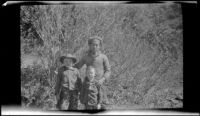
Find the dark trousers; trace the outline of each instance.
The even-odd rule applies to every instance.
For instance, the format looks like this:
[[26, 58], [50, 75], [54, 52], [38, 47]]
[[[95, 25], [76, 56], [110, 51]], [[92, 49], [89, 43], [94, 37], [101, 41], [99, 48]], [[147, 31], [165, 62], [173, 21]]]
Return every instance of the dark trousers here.
[[85, 105], [85, 108], [86, 110], [97, 109], [97, 104], [99, 104], [103, 105], [103, 103], [105, 103], [107, 99], [107, 95], [105, 89], [103, 85], [100, 85], [97, 83], [90, 84], [90, 82], [86, 80], [87, 81], [84, 81], [81, 92], [80, 99], [81, 103]]
[[62, 88], [61, 92], [58, 99], [57, 98], [58, 101], [56, 107], [60, 110], [62, 110], [62, 104], [65, 102], [63, 101], [67, 101], [68, 104], [69, 102], [68, 110], [77, 110], [78, 108], [78, 91], [76, 90], [71, 90], [64, 88]]
[[77, 110], [78, 108], [78, 91], [76, 90], [70, 90], [69, 93], [70, 93], [69, 100], [69, 105], [68, 110]]

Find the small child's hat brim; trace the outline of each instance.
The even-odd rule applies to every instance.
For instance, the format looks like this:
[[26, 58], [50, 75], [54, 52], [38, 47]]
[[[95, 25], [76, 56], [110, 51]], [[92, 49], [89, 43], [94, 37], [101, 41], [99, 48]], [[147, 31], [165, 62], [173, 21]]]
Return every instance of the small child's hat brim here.
[[74, 64], [75, 62], [76, 64], [77, 60], [75, 56], [71, 54], [67, 54], [66, 57], [66, 58], [74, 60], [73, 61]]
[[67, 58], [69, 59], [72, 59], [73, 63], [75, 64], [77, 61], [76, 57], [70, 54], [66, 54], [68, 55], [64, 55], [60, 57], [60, 62], [61, 62], [65, 61], [63, 60]]

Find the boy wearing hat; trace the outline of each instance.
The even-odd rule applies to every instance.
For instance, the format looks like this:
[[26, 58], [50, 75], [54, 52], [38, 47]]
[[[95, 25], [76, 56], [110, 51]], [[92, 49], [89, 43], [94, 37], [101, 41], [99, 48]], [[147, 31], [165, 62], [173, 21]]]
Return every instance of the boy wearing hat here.
[[[106, 87], [103, 85], [104, 81], [106, 81], [110, 76], [111, 71], [110, 70], [110, 66], [109, 61], [106, 55], [102, 53], [101, 53], [100, 49], [102, 46], [102, 39], [100, 37], [96, 36], [95, 36], [93, 37], [92, 37], [88, 40], [89, 50], [87, 54], [77, 63], [76, 62], [75, 67], [79, 69], [84, 66], [82, 65], [90, 66], [94, 67], [96, 72], [96, 75], [94, 79], [98, 83], [97, 87], [99, 88], [97, 90], [98, 94], [98, 98], [97, 102], [100, 104], [106, 104], [108, 103], [106, 91]], [[103, 109], [103, 106], [102, 107]]]
[[76, 63], [77, 60], [76, 59], [73, 55], [69, 54], [65, 56], [63, 56], [60, 58], [60, 62], [63, 64], [58, 70], [58, 76], [55, 89], [55, 93], [58, 99], [56, 100], [58, 100], [57, 104], [57, 108], [61, 110], [62, 105], [65, 100], [67, 100], [69, 103], [68, 110], [77, 110], [78, 106], [78, 93], [80, 89], [81, 85], [81, 80], [79, 75], [79, 71], [76, 68], [72, 67], [74, 63]]

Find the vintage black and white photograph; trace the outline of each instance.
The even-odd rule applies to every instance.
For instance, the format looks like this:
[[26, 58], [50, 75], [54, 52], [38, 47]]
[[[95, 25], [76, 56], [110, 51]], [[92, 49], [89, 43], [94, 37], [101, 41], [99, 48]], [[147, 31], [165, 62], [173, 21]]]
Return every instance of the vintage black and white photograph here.
[[92, 111], [135, 110], [142, 109], [183, 108], [183, 25], [181, 5], [176, 3], [156, 3], [130, 4], [82, 3], [80, 4], [68, 4], [64, 5], [60, 4], [50, 5], [24, 5], [20, 6], [20, 29], [21, 79], [21, 107], [26, 108], [35, 108], [47, 111], [51, 110], [62, 111], [71, 110], [76, 111], [83, 110]]

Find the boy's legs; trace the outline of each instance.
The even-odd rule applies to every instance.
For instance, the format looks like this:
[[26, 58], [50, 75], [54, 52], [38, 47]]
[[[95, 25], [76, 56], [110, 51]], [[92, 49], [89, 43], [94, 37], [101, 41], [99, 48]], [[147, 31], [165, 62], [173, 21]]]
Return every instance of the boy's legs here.
[[70, 96], [69, 101], [69, 105], [68, 110], [77, 110], [78, 108], [78, 91], [76, 90], [70, 90], [69, 93]]
[[[69, 90], [65, 88], [62, 88], [60, 95], [60, 97], [58, 101], [56, 106], [59, 110], [63, 110], [62, 107], [62, 106], [64, 102], [64, 101], [68, 100], [66, 101], [69, 101], [69, 91], [68, 93]], [[66, 105], [66, 104], [65, 103], [65, 105]]]
[[85, 109], [88, 110], [94, 110], [98, 108], [95, 106], [86, 104]]
[[56, 100], [58, 100], [56, 106], [57, 109], [60, 110], [61, 110], [63, 100], [63, 96], [61, 92], [60, 95], [59, 99]]
[[97, 85], [93, 85], [87, 90], [89, 91], [88, 94], [88, 98], [86, 106], [86, 109], [90, 110], [97, 109], [97, 108], [98, 98], [97, 100], [98, 96], [97, 97], [98, 93], [98, 90], [96, 86]]

